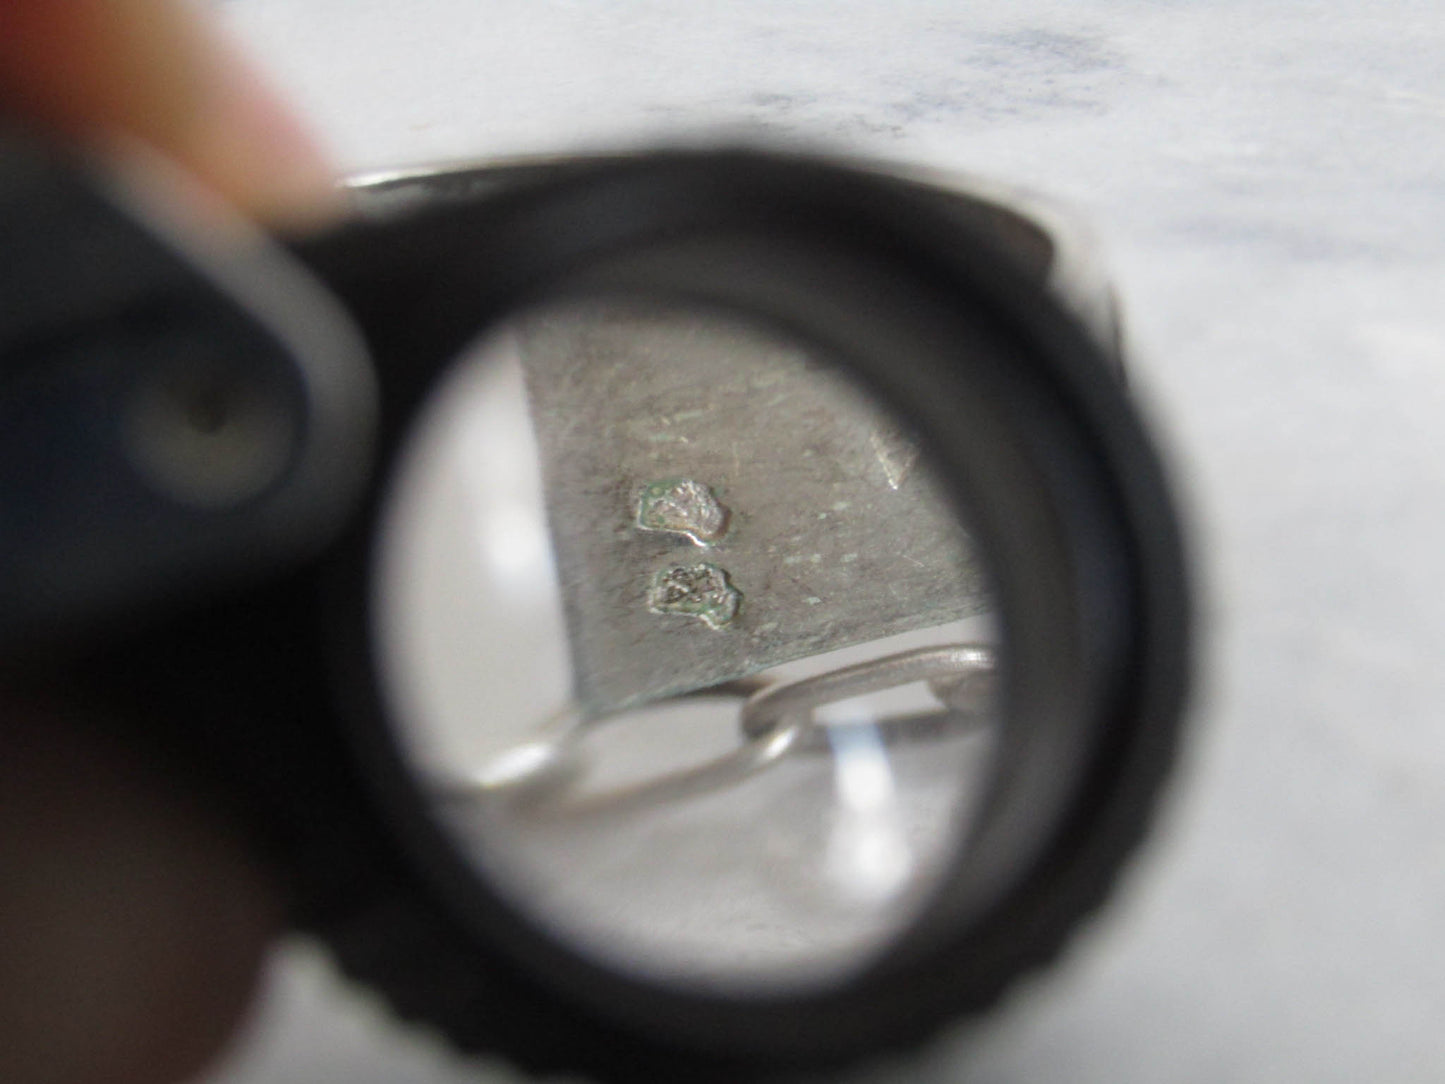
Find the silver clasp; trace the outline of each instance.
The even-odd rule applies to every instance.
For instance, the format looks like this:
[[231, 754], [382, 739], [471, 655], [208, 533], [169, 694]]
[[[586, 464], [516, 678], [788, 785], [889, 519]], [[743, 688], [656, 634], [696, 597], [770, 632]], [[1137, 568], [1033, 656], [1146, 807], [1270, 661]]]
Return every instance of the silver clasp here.
[[732, 682], [686, 695], [690, 697], [744, 697], [739, 719], [744, 742], [734, 751], [701, 764], [612, 790], [576, 795], [576, 784], [585, 773], [586, 759], [580, 744], [590, 730], [608, 723], [609, 719], [585, 719], [567, 711], [549, 723], [534, 740], [502, 753], [466, 779], [438, 781], [438, 789], [449, 795], [480, 793], [514, 798], [551, 811], [575, 814], [627, 808], [711, 792], [754, 775], [798, 748], [807, 733], [830, 726], [816, 717], [820, 707], [922, 681], [947, 708], [968, 715], [981, 716], [993, 702], [997, 656], [992, 648], [981, 644], [956, 644], [918, 648], [797, 680], [760, 685], [756, 680]]

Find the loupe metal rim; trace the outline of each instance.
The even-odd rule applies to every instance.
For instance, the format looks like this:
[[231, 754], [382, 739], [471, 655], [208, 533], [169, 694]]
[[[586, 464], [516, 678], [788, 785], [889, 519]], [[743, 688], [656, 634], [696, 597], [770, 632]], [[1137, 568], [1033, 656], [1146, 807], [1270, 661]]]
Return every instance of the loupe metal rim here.
[[[906, 185], [943, 203], [955, 216], [962, 210], [993, 242], [1009, 251], [1017, 268], [1034, 278], [1084, 325], [1120, 380], [1125, 379], [1119, 309], [1094, 233], [1071, 208], [1035, 190], [977, 174], [883, 158], [825, 155], [837, 167]], [[527, 154], [496, 158], [466, 158], [368, 171], [351, 176], [345, 184], [355, 212], [381, 222], [414, 209], [493, 196], [518, 186], [561, 179], [584, 171], [627, 165], [660, 153], [656, 147], [640, 150], [561, 155]], [[797, 152], [782, 150], [779, 157], [797, 159]]]
[[[974, 975], [938, 976], [939, 959], [920, 960], [924, 945], [838, 991], [816, 996], [747, 1000], [659, 990], [601, 969], [542, 939], [506, 907], [479, 901], [476, 881], [441, 837], [387, 731], [378, 689], [359, 748], [415, 877], [444, 900], [454, 922], [474, 931], [473, 950], [524, 1014], [490, 1006], [499, 1019], [477, 1027], [496, 1036], [541, 1012], [551, 1018], [500, 1046], [531, 1065], [585, 1066], [619, 1079], [634, 1067], [764, 1064], [821, 1062], [914, 1039], [955, 1011], [978, 1008], [1022, 968], [1050, 954], [1078, 914], [1063, 915], [1054, 904], [1095, 900], [1137, 831], [1128, 814], [1147, 805], [1167, 764], [1187, 668], [1187, 595], [1180, 542], [1161, 473], [1142, 431], [1108, 373], [1108, 361], [1084, 331], [990, 245], [947, 222], [912, 192], [818, 162], [765, 156], [698, 154], [614, 164], [505, 195], [476, 208], [476, 229], [437, 237], [423, 220], [409, 239], [416, 254], [472, 243], [471, 258], [453, 269], [479, 300], [467, 327], [456, 323], [457, 296], [446, 296], [412, 348], [435, 364], [547, 281], [576, 275], [588, 260], [693, 224], [693, 231], [797, 229], [799, 212], [820, 243], [872, 254], [980, 306], [993, 330], [1016, 344], [1013, 378], [1030, 426], [1052, 433], [1044, 458], [1079, 458], [1072, 469], [1088, 468], [1092, 485], [1065, 498], [1051, 492], [1061, 520], [1093, 518], [1097, 537], [1071, 539], [1086, 551], [1063, 576], [1124, 572], [1107, 599], [1076, 600], [1064, 609], [1115, 610], [1122, 635], [1091, 643], [1079, 657], [1099, 674], [1098, 687], [1085, 710], [1102, 729], [1092, 745], [1072, 810], [1048, 848], [993, 911], [954, 936], [943, 957], [976, 964]], [[939, 446], [948, 444], [939, 418], [920, 417], [926, 389], [904, 387], [908, 377], [928, 383], [940, 375], [865, 373], [898, 379], [891, 399]], [[364, 255], [349, 241], [318, 261], [346, 293], [346, 262]], [[413, 373], [399, 378], [401, 401], [409, 414], [431, 385]], [[769, 199], [792, 215], [758, 215], [756, 201]], [[386, 382], [392, 343], [375, 344]], [[354, 615], [350, 633], [365, 638], [365, 615]], [[826, 192], [829, 214], [817, 215], [819, 191]], [[1124, 548], [1112, 556], [1098, 552], [1101, 541]], [[990, 554], [998, 568], [1019, 556]], [[391, 429], [393, 446], [405, 426]]]

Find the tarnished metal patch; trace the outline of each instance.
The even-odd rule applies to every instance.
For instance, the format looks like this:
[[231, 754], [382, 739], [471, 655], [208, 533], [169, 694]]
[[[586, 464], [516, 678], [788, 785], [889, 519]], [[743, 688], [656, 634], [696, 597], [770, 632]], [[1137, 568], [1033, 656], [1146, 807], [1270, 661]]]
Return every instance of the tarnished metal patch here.
[[701, 546], [718, 542], [726, 532], [728, 511], [717, 499], [709, 487], [690, 479], [671, 479], [651, 483], [644, 487], [639, 497], [637, 523], [641, 529], [684, 534]]
[[726, 571], [711, 563], [666, 568], [655, 575], [648, 593], [648, 606], [654, 613], [685, 615], [701, 618], [710, 628], [721, 629], [732, 622], [738, 611], [741, 594], [730, 582]]
[[[583, 712], [596, 715], [731, 680], [792, 660], [910, 630], [937, 626], [987, 609], [983, 580], [951, 505], [907, 434], [849, 381], [790, 341], [739, 320], [657, 305], [610, 303], [546, 310], [517, 327], [519, 354], [526, 376], [574, 665], [575, 695]], [[728, 617], [725, 591], [684, 621], [658, 601], [658, 577], [693, 568], [698, 545], [746, 598]]]

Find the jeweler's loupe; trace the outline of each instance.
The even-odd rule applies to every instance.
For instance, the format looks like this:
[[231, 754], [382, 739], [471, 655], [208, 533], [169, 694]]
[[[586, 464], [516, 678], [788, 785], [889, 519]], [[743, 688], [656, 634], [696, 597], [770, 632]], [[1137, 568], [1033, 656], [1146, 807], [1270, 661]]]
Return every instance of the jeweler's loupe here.
[[947, 489], [913, 434], [809, 340], [743, 315], [677, 303], [585, 300], [540, 306], [494, 332], [449, 381], [404, 454], [387, 503], [376, 570], [378, 661], [406, 754], [427, 786], [435, 815], [464, 857], [510, 905], [583, 955], [638, 978], [699, 992], [794, 994], [835, 982], [872, 962], [905, 928], [966, 842], [996, 768], [1002, 713], [996, 673], [1006, 653], [983, 557], [973, 552]]
[[527, 1069], [612, 1081], [734, 1082], [834, 1067], [905, 1048], [992, 1004], [1012, 979], [1049, 961], [1105, 895], [1144, 829], [1173, 755], [1188, 667], [1187, 587], [1172, 498], [1124, 384], [1112, 304], [1087, 247], [1050, 210], [969, 184], [849, 163], [756, 152], [681, 152], [387, 174], [354, 186], [360, 220], [281, 250], [272, 239], [197, 229], [170, 200], [15, 137], [0, 149], [0, 683], [72, 703], [234, 813], [288, 889], [293, 923], [325, 939], [347, 971], [465, 1050], [500, 1055]]
[[357, 198], [393, 243], [394, 275], [367, 272], [365, 234], [301, 250], [362, 322], [380, 371], [384, 448], [367, 527], [332, 582], [352, 740], [397, 866], [360, 891], [387, 902], [321, 926], [349, 968], [469, 1049], [500, 1050], [527, 1067], [633, 1080], [734, 1080], [784, 1069], [814, 1069], [915, 1042], [955, 1016], [987, 1007], [1011, 978], [1049, 959], [1104, 894], [1139, 835], [1171, 755], [1186, 667], [1186, 593], [1176, 525], [1161, 474], [1124, 389], [1111, 306], [1086, 257], [1045, 211], [869, 168], [748, 154], [674, 154], [630, 159], [393, 174], [358, 184]]

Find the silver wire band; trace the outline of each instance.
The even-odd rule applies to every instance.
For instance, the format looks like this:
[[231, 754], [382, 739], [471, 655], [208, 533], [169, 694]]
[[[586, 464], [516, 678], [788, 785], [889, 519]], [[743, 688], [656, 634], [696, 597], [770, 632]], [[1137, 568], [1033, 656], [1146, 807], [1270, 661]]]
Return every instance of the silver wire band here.
[[792, 717], [803, 717], [809, 726], [817, 726], [813, 712], [825, 705], [919, 681], [928, 681], [936, 694], [949, 706], [967, 710], [982, 706], [991, 688], [996, 656], [991, 648], [976, 643], [924, 647], [849, 666], [812, 677], [767, 686], [749, 698], [743, 706], [741, 724], [744, 735], [751, 740], [764, 738]]
[[811, 731], [828, 726], [815, 718], [816, 709], [827, 704], [926, 680], [935, 695], [954, 711], [978, 715], [992, 701], [995, 651], [981, 644], [954, 644], [915, 649], [806, 678], [763, 685], [754, 680], [742, 680], [687, 694], [691, 697], [745, 697], [739, 718], [744, 744], [724, 756], [650, 780], [570, 799], [565, 797], [585, 767], [579, 746], [588, 731], [607, 723], [607, 719], [584, 719], [567, 709], [552, 718], [535, 740], [503, 753], [465, 779], [436, 780], [438, 791], [451, 796], [486, 794], [508, 797], [569, 814], [613, 811], [705, 793], [742, 780], [777, 762]]

